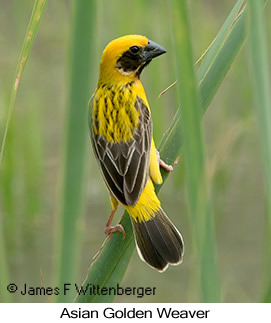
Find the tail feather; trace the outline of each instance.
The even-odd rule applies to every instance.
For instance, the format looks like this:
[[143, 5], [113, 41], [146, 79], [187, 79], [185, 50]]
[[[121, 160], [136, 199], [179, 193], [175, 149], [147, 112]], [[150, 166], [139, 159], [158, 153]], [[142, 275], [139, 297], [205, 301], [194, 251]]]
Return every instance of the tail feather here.
[[167, 266], [167, 262], [164, 260], [155, 247], [149, 235], [145, 225], [144, 226], [144, 222], [139, 223], [139, 222], [132, 221], [133, 223], [134, 230], [136, 241], [136, 242], [138, 253], [141, 259], [146, 262], [151, 266], [156, 268], [159, 270], [161, 270]]
[[182, 262], [182, 259], [184, 251], [184, 247], [183, 240], [181, 235], [173, 224], [169, 219], [161, 208], [160, 208], [152, 219], [148, 221], [140, 221], [142, 222], [132, 220], [136, 240], [138, 252], [142, 259], [150, 265], [160, 271], [165, 271], [169, 264], [176, 265]]

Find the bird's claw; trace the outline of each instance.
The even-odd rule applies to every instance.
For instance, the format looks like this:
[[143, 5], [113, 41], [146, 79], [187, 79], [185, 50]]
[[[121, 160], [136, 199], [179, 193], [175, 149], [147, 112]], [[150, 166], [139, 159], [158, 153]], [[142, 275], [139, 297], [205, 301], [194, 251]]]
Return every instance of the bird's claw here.
[[165, 169], [165, 170], [169, 172], [173, 171], [173, 166], [171, 165], [166, 164], [160, 157], [160, 154], [158, 150], [156, 150], [158, 162], [159, 162], [159, 166], [160, 166]]
[[121, 224], [117, 224], [113, 226], [106, 226], [104, 230], [104, 232], [106, 236], [110, 236], [113, 233], [117, 231], [121, 232], [123, 235], [123, 239], [125, 239], [126, 235], [125, 231], [122, 225]]

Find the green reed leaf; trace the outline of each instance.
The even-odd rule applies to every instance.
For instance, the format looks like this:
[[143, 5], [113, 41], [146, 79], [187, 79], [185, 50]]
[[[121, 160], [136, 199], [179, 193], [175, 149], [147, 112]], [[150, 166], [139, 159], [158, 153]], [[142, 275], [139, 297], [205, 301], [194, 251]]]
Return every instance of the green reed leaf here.
[[[92, 51], [94, 40], [93, 28], [94, 24], [94, 1], [79, 1], [75, 0], [72, 2], [73, 8], [73, 14], [71, 40], [69, 87], [67, 103], [67, 116], [65, 134], [65, 142], [63, 162], [64, 166], [62, 179], [61, 196], [59, 215], [58, 235], [57, 245], [59, 252], [59, 257], [57, 265], [58, 282], [58, 286], [62, 286], [67, 283], [76, 281], [77, 275], [80, 246], [79, 224], [84, 212], [84, 202], [85, 172], [87, 145], [88, 140], [87, 117], [87, 105], [89, 98], [91, 81]], [[60, 302], [72, 300], [72, 296], [60, 294], [56, 301]]]
[[[29, 23], [23, 43], [17, 66], [14, 80], [12, 86], [11, 93], [7, 110], [7, 118], [5, 123], [3, 136], [1, 140], [0, 157], [0, 168], [1, 168], [5, 147], [7, 137], [15, 103], [18, 87], [25, 67], [31, 51], [44, 11], [46, 6], [47, 0], [36, 0], [33, 7]], [[8, 273], [5, 249], [4, 236], [2, 232], [0, 234], [0, 279], [1, 285], [7, 286], [8, 278]], [[5, 293], [0, 297], [5, 301], [10, 301], [12, 295]], [[0, 220], [0, 224], [2, 227], [1, 218]], [[3, 231], [1, 226], [0, 231]]]
[[7, 113], [7, 121], [6, 119], [4, 134], [2, 140], [0, 154], [0, 167], [1, 167], [7, 135], [14, 107], [17, 91], [21, 78], [23, 72], [30, 54], [40, 23], [43, 15], [47, 0], [36, 0], [33, 8], [30, 20], [24, 41], [19, 59], [16, 70], [15, 77], [12, 87], [10, 99], [8, 108]]
[[270, 66], [269, 61], [265, 19], [263, 11], [263, 1], [255, 0], [249, 0], [250, 18], [250, 45], [254, 91], [256, 110], [258, 117], [259, 130], [261, 137], [263, 153], [263, 158], [265, 178], [266, 210], [265, 226], [264, 249], [264, 255], [263, 286], [263, 300], [266, 302], [271, 302], [271, 279], [270, 275], [271, 269], [271, 174], [270, 170], [271, 160], [271, 96], [270, 92], [271, 88], [270, 75]]

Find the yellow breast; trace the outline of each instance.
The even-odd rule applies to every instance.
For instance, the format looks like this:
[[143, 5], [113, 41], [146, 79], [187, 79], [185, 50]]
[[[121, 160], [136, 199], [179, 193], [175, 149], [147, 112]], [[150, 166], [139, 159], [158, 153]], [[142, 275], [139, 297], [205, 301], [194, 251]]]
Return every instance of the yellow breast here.
[[109, 86], [101, 84], [97, 89], [93, 101], [93, 106], [92, 115], [94, 131], [96, 135], [101, 135], [109, 142], [115, 144], [119, 142], [128, 142], [133, 136], [133, 132], [138, 126], [140, 112], [136, 107], [137, 96], [139, 96], [148, 107], [144, 90], [140, 81], [136, 82], [129, 84], [121, 84]]

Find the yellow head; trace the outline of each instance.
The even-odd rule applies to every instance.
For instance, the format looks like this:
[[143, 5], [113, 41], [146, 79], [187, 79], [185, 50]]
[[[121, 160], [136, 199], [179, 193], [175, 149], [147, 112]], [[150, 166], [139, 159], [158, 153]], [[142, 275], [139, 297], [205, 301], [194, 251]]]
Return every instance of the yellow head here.
[[103, 53], [100, 68], [99, 80], [98, 84], [113, 83], [119, 82], [124, 83], [128, 83], [138, 78], [144, 67], [154, 58], [166, 52], [164, 48], [152, 41], [148, 40], [145, 36], [137, 35], [128, 35], [116, 39], [110, 42], [106, 47]]

